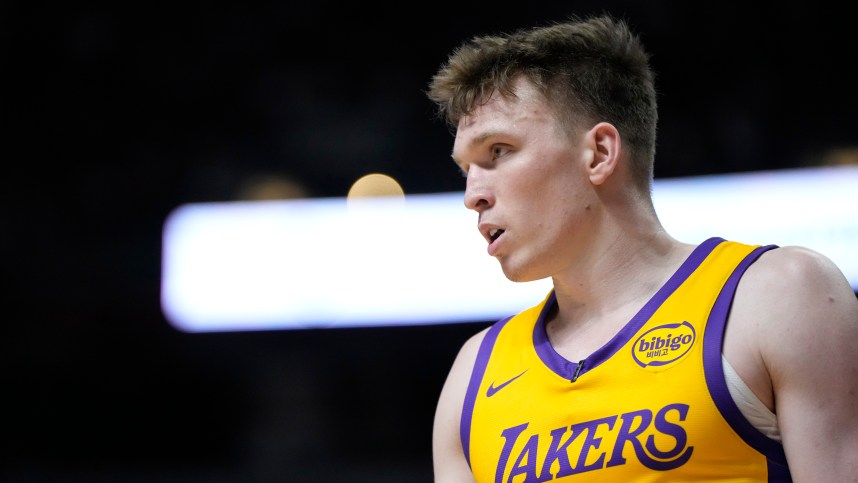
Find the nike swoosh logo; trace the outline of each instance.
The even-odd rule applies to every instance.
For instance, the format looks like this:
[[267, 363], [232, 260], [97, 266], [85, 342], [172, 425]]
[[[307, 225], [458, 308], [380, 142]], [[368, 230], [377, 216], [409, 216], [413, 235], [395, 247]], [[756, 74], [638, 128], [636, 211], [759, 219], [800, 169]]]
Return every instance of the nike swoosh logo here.
[[518, 375], [504, 382], [495, 387], [493, 381], [487, 389], [486, 393], [486, 397], [492, 397], [496, 393], [527, 372], [527, 369]]

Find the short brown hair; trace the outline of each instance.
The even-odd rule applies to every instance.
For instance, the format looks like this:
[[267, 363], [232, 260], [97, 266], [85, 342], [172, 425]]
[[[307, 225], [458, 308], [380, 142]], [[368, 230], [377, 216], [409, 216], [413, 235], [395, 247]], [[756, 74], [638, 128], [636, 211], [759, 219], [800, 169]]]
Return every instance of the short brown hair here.
[[438, 107], [438, 113], [454, 130], [462, 117], [468, 115], [495, 92], [508, 96], [513, 95], [513, 81], [519, 76], [525, 76], [558, 110], [561, 120], [571, 126], [578, 122], [611, 122], [631, 148], [634, 177], [640, 186], [649, 190], [651, 185], [657, 122], [657, 104], [653, 73], [649, 65], [649, 58], [638, 36], [632, 33], [626, 22], [606, 15], [584, 19], [574, 16], [563, 22], [520, 30], [501, 36], [476, 36], [457, 47], [433, 77], [426, 94]]

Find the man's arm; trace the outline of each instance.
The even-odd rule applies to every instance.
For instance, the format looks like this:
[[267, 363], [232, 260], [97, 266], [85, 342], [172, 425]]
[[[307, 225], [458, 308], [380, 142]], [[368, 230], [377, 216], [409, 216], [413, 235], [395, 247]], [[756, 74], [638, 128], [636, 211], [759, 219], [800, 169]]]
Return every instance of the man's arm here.
[[798, 247], [785, 247], [768, 252], [749, 268], [737, 291], [734, 309], [742, 311], [744, 321], [753, 323], [752, 331], [763, 367], [768, 373], [773, 401], [789, 466], [795, 482], [835, 482], [858, 481], [858, 299], [842, 273], [828, 258], [811, 250]]
[[474, 479], [464, 455], [460, 437], [460, 420], [466, 391], [479, 347], [487, 328], [472, 337], [462, 346], [448, 374], [437, 404], [433, 429], [433, 457], [434, 479], [436, 483], [473, 483]]

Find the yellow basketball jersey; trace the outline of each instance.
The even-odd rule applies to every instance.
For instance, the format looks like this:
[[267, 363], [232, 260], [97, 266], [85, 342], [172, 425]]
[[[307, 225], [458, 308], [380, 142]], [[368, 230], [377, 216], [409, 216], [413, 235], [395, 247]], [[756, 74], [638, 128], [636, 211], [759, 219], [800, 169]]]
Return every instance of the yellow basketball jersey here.
[[721, 361], [723, 333], [736, 285], [747, 267], [772, 246], [753, 246], [712, 238], [699, 245], [671, 278], [612, 340], [582, 361], [567, 361], [548, 342], [543, 319], [555, 302], [553, 291], [536, 306], [492, 325], [481, 344], [467, 391], [460, 428], [464, 453], [478, 482], [532, 483], [550, 481], [650, 482], [791, 482], [782, 445], [764, 436], [743, 417], [728, 392]]

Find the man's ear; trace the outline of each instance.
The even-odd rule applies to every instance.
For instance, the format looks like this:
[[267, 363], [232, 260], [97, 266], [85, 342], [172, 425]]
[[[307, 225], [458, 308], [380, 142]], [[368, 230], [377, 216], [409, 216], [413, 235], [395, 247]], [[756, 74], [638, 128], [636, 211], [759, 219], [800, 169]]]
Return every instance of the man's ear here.
[[606, 181], [618, 166], [622, 146], [619, 133], [615, 126], [606, 122], [600, 122], [591, 128], [587, 133], [585, 137], [585, 144], [591, 151], [591, 158], [587, 167], [588, 172], [591, 183], [595, 185], [600, 185]]

